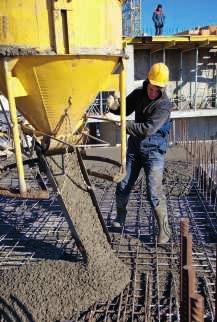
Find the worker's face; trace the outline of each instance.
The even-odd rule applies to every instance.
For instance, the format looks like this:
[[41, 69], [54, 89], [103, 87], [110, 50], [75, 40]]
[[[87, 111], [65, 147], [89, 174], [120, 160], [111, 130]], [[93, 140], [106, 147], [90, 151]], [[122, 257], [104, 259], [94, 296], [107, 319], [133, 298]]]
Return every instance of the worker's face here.
[[149, 83], [147, 87], [147, 93], [150, 100], [154, 100], [158, 98], [160, 94], [160, 88], [156, 86]]

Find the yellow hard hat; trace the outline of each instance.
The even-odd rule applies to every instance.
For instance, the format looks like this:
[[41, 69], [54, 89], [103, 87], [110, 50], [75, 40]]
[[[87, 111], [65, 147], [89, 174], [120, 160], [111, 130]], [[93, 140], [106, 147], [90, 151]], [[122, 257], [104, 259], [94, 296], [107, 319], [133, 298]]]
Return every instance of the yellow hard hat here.
[[148, 79], [151, 84], [157, 86], [161, 87], [165, 87], [167, 84], [169, 80], [169, 70], [167, 66], [163, 63], [156, 63], [151, 66], [151, 67], [148, 74]]

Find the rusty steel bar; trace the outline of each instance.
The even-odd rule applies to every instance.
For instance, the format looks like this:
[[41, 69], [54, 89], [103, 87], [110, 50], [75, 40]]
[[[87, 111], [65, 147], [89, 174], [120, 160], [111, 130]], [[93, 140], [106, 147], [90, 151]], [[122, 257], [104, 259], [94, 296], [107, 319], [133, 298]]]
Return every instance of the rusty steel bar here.
[[158, 252], [159, 252], [158, 248], [157, 239], [155, 245], [156, 262], [155, 266], [156, 282], [156, 287], [155, 285], [156, 291], [156, 318], [158, 322], [162, 321], [161, 320], [160, 300], [160, 286], [159, 269], [159, 256]]
[[191, 305], [191, 322], [204, 322], [204, 299], [201, 295], [197, 294], [193, 294], [190, 299]]
[[182, 286], [181, 284], [182, 290], [182, 298], [180, 314], [180, 322], [191, 322], [191, 303], [190, 298], [194, 291], [195, 287], [195, 271], [193, 267], [187, 265], [183, 267]]
[[133, 290], [132, 297], [132, 302], [133, 302], [132, 307], [131, 318], [133, 322], [135, 318], [136, 320], [136, 310], [135, 305], [136, 301], [136, 291], [137, 277], [138, 267], [137, 262], [138, 264], [139, 245], [137, 245], [136, 252], [136, 257], [135, 255], [133, 266], [134, 268], [132, 274], [133, 272], [132, 281], [132, 286]]
[[205, 156], [205, 169], [204, 173], [205, 179], [204, 178], [205, 183], [204, 188], [205, 188], [204, 195], [205, 195], [205, 199], [207, 200], [208, 194], [208, 152], [206, 146], [205, 147], [205, 152], [204, 150]]
[[0, 195], [3, 196], [12, 198], [27, 199], [49, 199], [49, 192], [44, 190], [38, 191], [29, 191], [20, 193], [20, 191], [18, 191], [15, 189], [10, 188], [0, 187]]
[[187, 235], [182, 236], [181, 241], [181, 259], [180, 280], [180, 316], [182, 316], [186, 310], [187, 301], [188, 301], [186, 297], [186, 285], [189, 285], [189, 280], [187, 280], [186, 274], [184, 268], [187, 267], [189, 268], [192, 267], [192, 235], [188, 234], [187, 231], [188, 225], [186, 221], [182, 227], [182, 234], [183, 232]]
[[187, 218], [182, 218], [181, 221], [181, 236], [185, 237], [183, 236], [187, 237], [189, 230], [189, 219]]
[[183, 238], [183, 266], [186, 265], [192, 265], [192, 235], [190, 234], [188, 234], [188, 236]]
[[188, 234], [189, 226], [189, 219], [187, 218], [183, 219], [182, 217], [181, 221], [181, 225], [180, 230], [181, 230], [180, 251], [181, 255], [180, 260], [180, 304], [182, 308], [182, 283], [183, 277], [182, 279], [183, 270], [183, 266], [187, 265], [187, 259], [186, 250], [184, 247], [184, 238], [185, 240]]
[[184, 299], [186, 290], [185, 286], [183, 285], [184, 281], [184, 267], [191, 263], [188, 263], [189, 257], [189, 248], [188, 244], [189, 238], [188, 240], [189, 232], [188, 234], [189, 226], [189, 219], [187, 218], [183, 219], [181, 219], [181, 239], [180, 250], [181, 254], [180, 267], [180, 316], [183, 316], [185, 310], [186, 310], [185, 306], [186, 304]]

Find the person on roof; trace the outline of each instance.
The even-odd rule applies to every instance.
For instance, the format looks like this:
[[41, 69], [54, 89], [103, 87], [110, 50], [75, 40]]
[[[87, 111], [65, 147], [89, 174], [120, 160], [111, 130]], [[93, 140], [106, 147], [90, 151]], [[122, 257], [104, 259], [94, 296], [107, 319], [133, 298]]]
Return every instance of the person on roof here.
[[165, 21], [165, 16], [163, 12], [163, 8], [161, 4], [158, 4], [158, 5], [154, 12], [153, 13], [152, 19], [154, 23], [155, 29], [155, 34], [156, 36], [164, 34], [163, 33], [163, 29]]
[[[168, 145], [168, 136], [171, 125], [170, 114], [173, 106], [166, 93], [165, 88], [169, 79], [169, 71], [167, 66], [163, 63], [156, 63], [150, 68], [147, 78], [144, 82], [142, 88], [137, 88], [126, 97], [126, 114], [129, 115], [135, 111], [135, 121], [127, 121], [126, 130], [129, 135], [126, 162], [126, 175], [122, 181], [116, 185], [116, 202], [117, 214], [115, 219], [112, 224], [114, 228], [119, 228], [123, 227], [127, 213], [127, 205], [130, 193], [139, 175], [141, 169], [143, 168], [146, 176], [146, 182], [147, 196], [156, 218], [159, 228], [158, 243], [163, 244], [167, 243], [170, 237], [170, 231], [168, 221], [166, 198], [163, 192], [162, 182], [163, 176], [165, 155]], [[107, 100], [107, 106], [112, 113], [120, 115], [120, 105], [115, 97], [110, 95]]]

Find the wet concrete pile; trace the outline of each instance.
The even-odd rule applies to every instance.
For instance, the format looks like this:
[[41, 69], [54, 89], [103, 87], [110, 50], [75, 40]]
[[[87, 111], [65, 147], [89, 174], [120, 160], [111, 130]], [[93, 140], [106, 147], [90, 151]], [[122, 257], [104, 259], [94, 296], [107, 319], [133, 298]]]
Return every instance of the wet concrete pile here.
[[94, 207], [86, 184], [79, 168], [77, 159], [75, 154], [67, 154], [64, 159], [64, 166], [65, 176], [62, 175], [62, 162], [60, 157], [49, 158], [49, 164], [55, 177], [59, 191], [65, 204], [66, 209], [72, 218], [73, 223], [87, 254], [87, 263], [74, 263], [60, 260], [56, 261], [51, 260], [43, 261], [38, 264], [31, 264], [8, 270], [0, 271], [0, 321], [7, 321], [50, 322], [73, 318], [81, 311], [85, 310], [97, 301], [105, 301], [110, 300], [117, 296], [121, 291], [129, 282], [130, 274], [128, 269], [115, 255], [111, 249], [103, 232], [99, 221], [95, 207]]
[[192, 165], [190, 162], [182, 161], [171, 161], [167, 160], [165, 166], [164, 172], [163, 181], [167, 186], [168, 191], [170, 195], [177, 196], [182, 196], [187, 194], [188, 193], [191, 186], [192, 180]]

